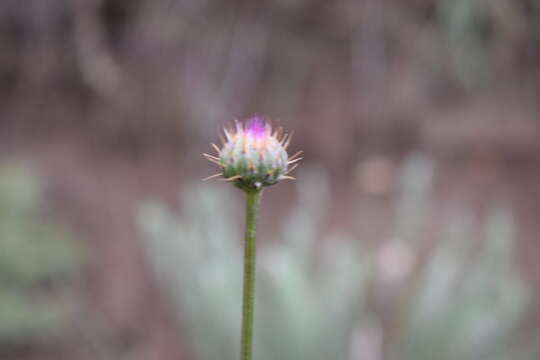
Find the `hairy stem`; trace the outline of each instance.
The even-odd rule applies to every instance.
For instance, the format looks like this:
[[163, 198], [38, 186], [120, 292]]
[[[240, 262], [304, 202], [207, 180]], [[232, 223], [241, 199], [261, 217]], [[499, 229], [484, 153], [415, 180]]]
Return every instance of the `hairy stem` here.
[[252, 360], [253, 327], [253, 323], [255, 288], [255, 269], [256, 247], [256, 218], [261, 195], [261, 190], [251, 190], [246, 192], [246, 224], [245, 239], [244, 262], [243, 296], [242, 315], [241, 350], [240, 360]]

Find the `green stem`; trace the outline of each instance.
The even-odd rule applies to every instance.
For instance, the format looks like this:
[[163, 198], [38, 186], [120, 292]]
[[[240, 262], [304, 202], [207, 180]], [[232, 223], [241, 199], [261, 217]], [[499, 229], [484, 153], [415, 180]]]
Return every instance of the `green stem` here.
[[256, 247], [256, 218], [261, 195], [261, 190], [251, 190], [246, 192], [246, 222], [245, 241], [244, 264], [242, 319], [241, 348], [241, 360], [252, 360], [253, 327], [253, 323], [255, 283], [255, 269]]

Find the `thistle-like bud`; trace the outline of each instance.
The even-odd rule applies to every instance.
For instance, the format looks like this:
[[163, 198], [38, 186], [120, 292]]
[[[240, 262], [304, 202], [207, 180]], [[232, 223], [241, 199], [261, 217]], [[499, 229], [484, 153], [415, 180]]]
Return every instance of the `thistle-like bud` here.
[[220, 149], [216, 144], [211, 144], [217, 152], [217, 156], [204, 154], [206, 158], [221, 167], [222, 172], [211, 176], [207, 179], [219, 176], [223, 176], [225, 180], [233, 182], [238, 187], [244, 190], [257, 190], [263, 187], [272, 185], [283, 179], [295, 179], [287, 175], [297, 165], [289, 166], [301, 160], [299, 152], [289, 158], [286, 150], [292, 136], [283, 133], [282, 127], [273, 132], [270, 124], [260, 117], [253, 117], [244, 124], [236, 122], [235, 127], [223, 130], [226, 138], [222, 138], [223, 145]]

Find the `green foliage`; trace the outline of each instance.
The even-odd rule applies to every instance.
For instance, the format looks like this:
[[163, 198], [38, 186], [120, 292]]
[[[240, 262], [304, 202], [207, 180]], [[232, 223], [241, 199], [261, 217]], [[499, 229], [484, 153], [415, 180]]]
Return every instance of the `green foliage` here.
[[[358, 303], [359, 292], [366, 275], [366, 263], [350, 241], [336, 239], [315, 265], [313, 249], [323, 214], [320, 204], [328, 201], [320, 176], [313, 175], [312, 182], [303, 185], [299, 205], [285, 226], [281, 242], [259, 250], [255, 314], [255, 358], [263, 360], [308, 358], [324, 360], [339, 353], [343, 359], [347, 347], [348, 335], [354, 319], [350, 317]], [[145, 207], [141, 220], [148, 235], [148, 251], [160, 276], [171, 290], [187, 319], [199, 359], [236, 359], [238, 354], [242, 267], [241, 232], [236, 231], [233, 214], [241, 214], [225, 189], [202, 186], [187, 192], [186, 218], [178, 219], [156, 205]]]
[[[405, 284], [414, 288], [406, 296], [406, 303], [401, 309], [399, 344], [397, 348], [402, 359], [497, 359], [522, 358], [530, 349], [523, 348], [509, 353], [516, 334], [517, 327], [527, 307], [528, 293], [512, 263], [514, 234], [512, 215], [506, 209], [494, 208], [480, 224], [474, 224], [472, 215], [462, 208], [450, 215], [429, 257], [416, 276], [409, 278]], [[421, 158], [414, 158], [407, 163], [411, 174], [402, 179], [406, 182], [422, 182], [429, 173], [430, 164]], [[412, 216], [411, 222], [419, 224], [425, 219], [427, 212], [416, 212], [410, 209]], [[416, 197], [419, 203], [427, 204], [427, 192], [419, 192]], [[404, 244], [416, 252], [418, 247], [408, 239], [403, 239]], [[413, 175], [425, 173], [424, 179], [413, 179]], [[475, 225], [482, 231], [475, 232]]]
[[[412, 157], [405, 164], [401, 177], [401, 195], [398, 199], [394, 237], [374, 249], [361, 248], [359, 242], [349, 235], [333, 234], [321, 239], [321, 228], [329, 201], [328, 184], [324, 175], [316, 171], [300, 174], [298, 204], [287, 219], [283, 228], [275, 232], [276, 240], [259, 249], [255, 327], [255, 358], [260, 360], [281, 359], [456, 359], [532, 359], [535, 352], [526, 346], [513, 347], [518, 323], [526, 310], [528, 294], [511, 262], [514, 237], [512, 216], [507, 210], [497, 208], [478, 225], [484, 232], [479, 236], [469, 215], [462, 208], [447, 216], [445, 228], [435, 241], [429, 256], [422, 256], [427, 245], [420, 235], [430, 213], [428, 200], [433, 172], [432, 163], [420, 157]], [[197, 360], [236, 359], [238, 354], [241, 289], [241, 237], [235, 216], [243, 214], [224, 188], [201, 185], [186, 193], [185, 211], [182, 217], [175, 216], [157, 204], [150, 204], [143, 209], [139, 220], [147, 235], [146, 247], [157, 274], [174, 299], [191, 334]]]
[[49, 335], [61, 330], [66, 314], [66, 305], [53, 295], [60, 288], [60, 284], [79, 266], [80, 254], [71, 241], [70, 235], [64, 227], [48, 218], [50, 214], [45, 213], [43, 190], [38, 178], [27, 168], [13, 165], [5, 165], [0, 168], [0, 343], [12, 344], [36, 340], [38, 336], [45, 334]]
[[435, 2], [438, 13], [438, 17], [444, 37], [445, 43], [449, 50], [449, 55], [459, 81], [468, 87], [477, 86], [487, 80], [490, 76], [489, 53], [485, 38], [489, 21], [489, 17], [486, 8], [482, 7], [478, 1], [470, 0], [439, 0]]

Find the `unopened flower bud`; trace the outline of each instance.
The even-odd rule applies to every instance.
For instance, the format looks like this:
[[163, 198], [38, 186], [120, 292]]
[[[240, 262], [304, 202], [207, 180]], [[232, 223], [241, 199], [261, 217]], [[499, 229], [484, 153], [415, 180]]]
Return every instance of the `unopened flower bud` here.
[[210, 177], [222, 176], [227, 180], [232, 182], [238, 187], [245, 190], [253, 189], [257, 190], [263, 187], [272, 185], [283, 179], [294, 179], [287, 174], [297, 166], [289, 166], [300, 160], [300, 152], [289, 158], [286, 150], [290, 141], [290, 135], [284, 134], [281, 128], [273, 131], [270, 124], [260, 117], [253, 117], [244, 124], [237, 122], [234, 128], [224, 130], [225, 137], [221, 148], [212, 143], [214, 149], [218, 152], [217, 156], [204, 154], [206, 158], [220, 166], [223, 171]]

